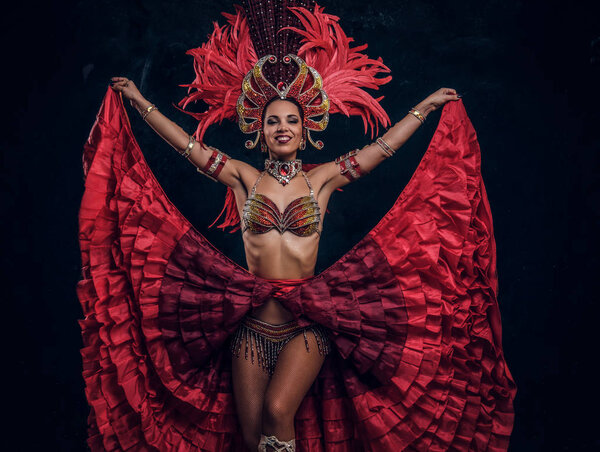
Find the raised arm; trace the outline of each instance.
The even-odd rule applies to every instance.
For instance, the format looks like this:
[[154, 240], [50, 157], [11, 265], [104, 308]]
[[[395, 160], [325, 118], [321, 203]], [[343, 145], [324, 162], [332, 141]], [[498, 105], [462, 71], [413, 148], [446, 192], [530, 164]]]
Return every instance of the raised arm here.
[[388, 158], [406, 142], [421, 125], [429, 113], [439, 108], [449, 101], [457, 100], [461, 97], [452, 88], [440, 88], [414, 107], [415, 113], [409, 113], [392, 127], [379, 139], [375, 142], [366, 146], [359, 150], [352, 151], [339, 157], [334, 161], [322, 165], [318, 168], [323, 172], [321, 176], [326, 181], [323, 186], [331, 192], [368, 173], [383, 161]]
[[226, 154], [206, 145], [202, 145], [196, 141], [178, 125], [162, 114], [152, 103], [145, 99], [132, 81], [122, 77], [113, 77], [111, 88], [122, 93], [123, 97], [129, 100], [131, 105], [139, 112], [152, 129], [178, 152], [183, 155], [197, 168], [199, 172], [219, 181], [226, 185], [235, 189], [243, 186], [241, 172], [255, 170], [249, 165], [241, 161], [229, 158]]

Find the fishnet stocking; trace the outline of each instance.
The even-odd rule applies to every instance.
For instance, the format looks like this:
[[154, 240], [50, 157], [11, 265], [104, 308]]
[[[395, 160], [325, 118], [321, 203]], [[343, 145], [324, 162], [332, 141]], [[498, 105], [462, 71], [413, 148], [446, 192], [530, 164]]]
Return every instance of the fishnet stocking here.
[[[271, 378], [262, 370], [257, 361], [246, 360], [243, 353], [238, 358], [232, 357], [232, 373], [234, 394], [238, 416], [245, 441], [249, 450], [256, 451], [262, 433], [267, 436], [274, 436], [285, 442], [295, 438], [294, 423], [294, 416], [304, 397], [316, 378], [326, 357], [320, 354], [316, 337], [312, 331], [308, 331], [307, 336], [310, 351], [307, 352], [303, 333], [299, 334], [289, 341], [279, 354], [274, 374]], [[276, 450], [267, 445], [265, 451], [270, 452]], [[246, 346], [245, 337], [241, 347]]]
[[[237, 413], [245, 442], [249, 450], [255, 452], [260, 438], [262, 427], [262, 416], [264, 396], [269, 382], [269, 377], [255, 359], [253, 364], [250, 359], [245, 359], [243, 353], [238, 357], [232, 356], [232, 371], [233, 389]], [[245, 348], [247, 339], [243, 338], [242, 347]], [[254, 339], [250, 337], [251, 344], [255, 347]]]

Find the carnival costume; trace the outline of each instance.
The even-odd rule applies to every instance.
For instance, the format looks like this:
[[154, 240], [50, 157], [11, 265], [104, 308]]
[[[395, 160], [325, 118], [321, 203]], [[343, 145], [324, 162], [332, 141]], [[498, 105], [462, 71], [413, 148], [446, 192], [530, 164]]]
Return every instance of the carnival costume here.
[[[262, 279], [230, 260], [206, 240], [168, 199], [146, 162], [132, 132], [122, 98], [109, 87], [83, 152], [85, 188], [79, 215], [83, 276], [76, 289], [86, 317], [80, 321], [84, 343], [82, 351], [87, 398], [91, 406], [88, 442], [92, 450], [244, 451], [232, 393], [230, 350], [239, 353], [243, 336], [253, 335], [261, 365], [271, 373], [278, 353], [290, 337], [312, 329], [326, 361], [295, 416], [295, 440], [285, 443], [263, 435], [262, 444], [286, 450], [311, 451], [506, 450], [512, 428], [515, 386], [502, 352], [501, 324], [497, 301], [496, 253], [491, 214], [481, 173], [480, 151], [476, 135], [461, 100], [445, 104], [435, 134], [414, 174], [390, 210], [369, 233], [331, 267], [308, 279], [287, 281]], [[209, 124], [237, 117], [243, 133], [257, 134], [245, 144], [249, 149], [261, 144], [261, 111], [273, 97], [296, 99], [303, 109], [305, 140], [320, 150], [325, 145], [309, 132], [324, 129], [331, 113], [359, 114], [371, 130], [390, 123], [378, 102], [361, 89], [385, 84], [390, 77], [376, 78], [388, 68], [360, 53], [366, 46], [351, 48], [336, 19], [309, 1], [287, 10], [284, 2], [248, 2], [233, 15], [226, 14], [228, 26], [216, 27], [207, 44], [193, 50], [197, 75], [180, 107], [201, 99], [210, 106], [205, 113], [192, 113], [200, 122], [194, 138], [200, 142]], [[224, 227], [240, 225], [254, 234], [276, 230], [304, 236], [317, 233], [322, 219], [308, 177], [300, 168], [311, 194], [295, 200], [281, 213], [267, 196], [257, 193], [255, 184], [239, 219], [230, 190], [227, 195]], [[294, 316], [294, 320], [275, 328], [247, 315], [273, 296]], [[362, 175], [353, 150], [335, 160], [341, 172], [352, 181]], [[198, 171], [216, 179], [229, 156], [213, 148], [212, 158]], [[391, 155], [394, 151], [378, 140], [383, 151]]]

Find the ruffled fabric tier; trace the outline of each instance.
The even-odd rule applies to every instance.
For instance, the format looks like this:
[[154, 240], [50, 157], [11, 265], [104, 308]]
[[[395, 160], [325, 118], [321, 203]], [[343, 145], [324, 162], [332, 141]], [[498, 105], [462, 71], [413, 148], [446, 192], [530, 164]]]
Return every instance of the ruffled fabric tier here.
[[295, 417], [298, 451], [506, 450], [513, 422], [512, 404], [516, 389], [502, 353], [492, 219], [480, 171], [480, 154], [476, 136], [461, 101], [446, 104], [433, 139], [414, 176], [389, 212], [369, 234], [326, 271], [285, 291], [277, 283], [254, 276], [215, 249], [170, 202], [148, 166], [134, 138], [120, 96], [109, 88], [83, 153], [85, 189], [80, 211], [80, 240], [83, 276], [76, 289], [86, 317], [80, 321], [84, 343], [82, 351], [87, 398], [90, 404], [89, 443], [92, 450], [134, 450], [221, 451], [244, 450], [233, 399], [228, 341], [244, 315], [273, 295], [305, 325], [315, 320], [329, 330], [334, 348]]

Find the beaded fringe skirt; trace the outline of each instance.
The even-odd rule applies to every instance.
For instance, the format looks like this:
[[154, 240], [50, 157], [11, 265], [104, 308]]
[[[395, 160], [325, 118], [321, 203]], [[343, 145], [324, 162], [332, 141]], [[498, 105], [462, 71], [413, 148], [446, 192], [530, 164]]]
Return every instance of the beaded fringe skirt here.
[[273, 374], [279, 353], [290, 340], [301, 333], [304, 335], [306, 350], [310, 351], [306, 332], [310, 331], [314, 332], [320, 355], [327, 355], [330, 350], [330, 341], [323, 327], [316, 323], [305, 327], [300, 327], [296, 320], [278, 325], [268, 323], [247, 315], [243, 320], [233, 336], [230, 349], [234, 356], [239, 357], [243, 341], [245, 338], [245, 345], [244, 358], [248, 359], [249, 350], [252, 363], [254, 363], [254, 354], [256, 350], [257, 361], [264, 371], [271, 376]]

